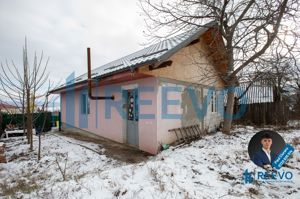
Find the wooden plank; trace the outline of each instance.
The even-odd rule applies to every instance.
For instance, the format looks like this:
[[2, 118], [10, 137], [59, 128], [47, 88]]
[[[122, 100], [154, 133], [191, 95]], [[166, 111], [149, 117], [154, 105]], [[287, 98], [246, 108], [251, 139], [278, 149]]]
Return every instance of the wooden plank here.
[[197, 130], [197, 125], [194, 125], [193, 128], [196, 133], [198, 138], [202, 137], [201, 136], [200, 132]]
[[191, 132], [192, 132], [195, 138], [195, 139], [199, 137], [198, 136], [193, 127], [195, 125], [193, 125], [189, 127]]
[[188, 143], [188, 139], [184, 136], [182, 131], [180, 127], [179, 129], [180, 133], [182, 136], [184, 140], [184, 142]]
[[179, 135], [178, 134], [180, 133], [177, 133], [178, 129], [174, 129], [174, 131], [176, 135], [178, 142], [180, 143], [184, 142], [184, 140], [182, 137], [181, 139]]
[[177, 132], [177, 129], [171, 129], [169, 130], [168, 131], [168, 132], [175, 133], [177, 139], [176, 142], [179, 143], [183, 142], [183, 141], [182, 137], [181, 139]]
[[195, 124], [193, 127], [193, 128], [197, 135], [197, 137], [200, 137], [201, 136], [200, 133], [197, 128]]
[[193, 139], [196, 139], [197, 137], [194, 133], [191, 128], [191, 126], [187, 127], [187, 129], [190, 133]]
[[197, 133], [194, 128], [195, 125], [191, 126], [190, 128], [193, 133], [196, 139], [197, 138], [199, 137]]
[[172, 132], [174, 132], [176, 136], [177, 140], [178, 143], [180, 141], [180, 139], [177, 134], [176, 130], [172, 130]]
[[195, 140], [196, 138], [192, 131], [191, 130], [189, 125], [187, 128], [186, 126], [186, 129], [189, 133], [191, 137], [191, 139]]
[[183, 127], [181, 128], [184, 133], [185, 133], [187, 140], [191, 141], [191, 137], [190, 136], [186, 130], [186, 129], [187, 128]]
[[191, 140], [191, 137], [186, 128], [187, 127], [182, 127], [183, 132], [185, 133], [188, 140]]
[[201, 130], [198, 124], [196, 127], [197, 128], [199, 132], [201, 137], [204, 135], [204, 132], [202, 131]]

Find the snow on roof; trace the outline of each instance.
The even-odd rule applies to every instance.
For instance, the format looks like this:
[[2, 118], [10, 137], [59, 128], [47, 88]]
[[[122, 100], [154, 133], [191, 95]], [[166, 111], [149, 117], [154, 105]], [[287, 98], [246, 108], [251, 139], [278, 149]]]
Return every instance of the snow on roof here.
[[[133, 69], [148, 63], [156, 63], [156, 62], [168, 59], [169, 57], [182, 48], [186, 46], [193, 41], [198, 38], [211, 27], [212, 27], [217, 23], [211, 22], [199, 27], [201, 28], [194, 29], [165, 40], [157, 43], [138, 51], [116, 60], [111, 62], [92, 70], [91, 74], [93, 78], [97, 78], [119, 72], [124, 70]], [[75, 78], [75, 84], [76, 83], [82, 82], [87, 80], [87, 73]], [[62, 84], [58, 89], [63, 88], [67, 84]], [[71, 85], [74, 81], [70, 81]]]

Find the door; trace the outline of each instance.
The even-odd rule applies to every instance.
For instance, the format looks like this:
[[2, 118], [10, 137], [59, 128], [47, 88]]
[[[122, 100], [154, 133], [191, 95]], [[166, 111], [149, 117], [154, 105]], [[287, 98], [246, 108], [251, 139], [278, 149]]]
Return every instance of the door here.
[[138, 114], [138, 90], [136, 89], [125, 90], [126, 106], [127, 107], [126, 114], [126, 124], [127, 122], [126, 129], [126, 139], [128, 144], [138, 147], [139, 142], [138, 129], [138, 119], [139, 121]]

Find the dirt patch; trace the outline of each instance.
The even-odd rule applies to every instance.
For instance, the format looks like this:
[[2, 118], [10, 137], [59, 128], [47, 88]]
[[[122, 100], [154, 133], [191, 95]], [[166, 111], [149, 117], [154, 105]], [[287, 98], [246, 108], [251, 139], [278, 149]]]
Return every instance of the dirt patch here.
[[225, 179], [231, 180], [235, 180], [237, 179], [233, 176], [228, 173], [230, 172], [225, 172], [227, 173], [219, 173], [221, 176], [222, 180], [223, 180], [227, 181]]
[[105, 149], [103, 153], [105, 155], [109, 157], [123, 162], [130, 163], [137, 163], [145, 161], [152, 155], [146, 152], [144, 152], [133, 147], [125, 144], [115, 142], [111, 140], [97, 136], [97, 137], [93, 135], [92, 137], [87, 136], [80, 133], [64, 131], [62, 132], [56, 132], [57, 134], [83, 141], [95, 143], [100, 145]]
[[251, 194], [258, 195], [259, 194], [258, 190], [257, 190], [253, 188], [249, 188], [248, 190]]

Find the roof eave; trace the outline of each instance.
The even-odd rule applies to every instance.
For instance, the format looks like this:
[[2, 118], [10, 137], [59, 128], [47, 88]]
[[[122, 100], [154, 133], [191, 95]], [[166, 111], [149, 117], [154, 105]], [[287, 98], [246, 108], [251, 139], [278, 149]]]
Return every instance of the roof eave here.
[[[101, 81], [101, 78], [109, 77], [109, 76], [123, 72], [128, 71], [132, 71], [132, 72], [137, 68], [141, 66], [154, 64], [160, 61], [156, 58], [153, 59], [149, 60], [148, 61], [139, 63], [132, 66], [129, 67], [131, 68], [126, 68], [111, 72], [112, 73], [106, 73], [105, 75], [101, 75], [91, 78], [98, 81]], [[60, 88], [54, 89], [49, 92], [52, 94], [57, 94], [64, 91], [64, 90], [68, 89], [72, 87], [74, 87], [87, 83], [87, 80], [84, 80], [84, 81], [73, 83], [75, 84], [67, 85], [65, 86]]]

